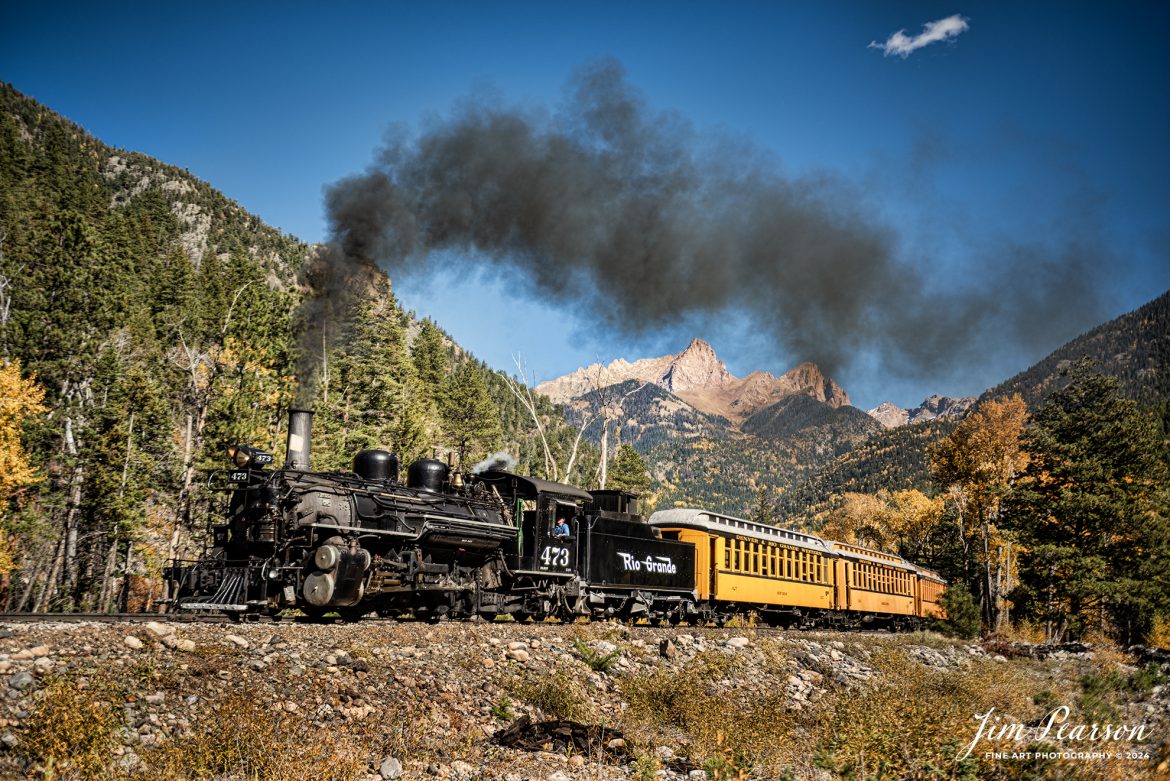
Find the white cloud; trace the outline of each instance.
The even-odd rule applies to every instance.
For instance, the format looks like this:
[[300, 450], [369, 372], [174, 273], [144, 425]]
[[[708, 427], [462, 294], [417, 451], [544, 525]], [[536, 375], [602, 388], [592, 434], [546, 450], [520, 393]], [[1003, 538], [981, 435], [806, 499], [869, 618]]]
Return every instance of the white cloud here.
[[883, 43], [872, 41], [868, 47], [882, 50], [885, 56], [897, 55], [905, 58], [915, 51], [930, 44], [954, 38], [969, 28], [968, 21], [958, 13], [951, 16], [925, 24], [922, 34], [912, 37], [907, 36], [904, 29], [894, 33]]

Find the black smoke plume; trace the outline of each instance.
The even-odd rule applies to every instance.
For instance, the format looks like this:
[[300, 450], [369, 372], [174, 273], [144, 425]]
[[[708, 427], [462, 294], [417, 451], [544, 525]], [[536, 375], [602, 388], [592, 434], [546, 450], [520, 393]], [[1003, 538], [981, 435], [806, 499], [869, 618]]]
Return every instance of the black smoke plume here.
[[[1002, 294], [1003, 279], [989, 274], [959, 293], [934, 293], [927, 264], [898, 257], [898, 236], [867, 214], [864, 194], [835, 176], [788, 177], [773, 158], [744, 142], [699, 133], [681, 116], [651, 109], [625, 79], [621, 65], [610, 59], [583, 67], [570, 79], [563, 107], [555, 111], [525, 110], [470, 99], [447, 117], [431, 120], [420, 133], [391, 135], [368, 171], [328, 187], [326, 201], [331, 235], [328, 259], [339, 278], [374, 259], [393, 275], [428, 269], [438, 253], [519, 273], [542, 297], [554, 296], [606, 329], [638, 334], [733, 311], [744, 312], [793, 359], [813, 360], [831, 370], [845, 365], [862, 350], [876, 350], [887, 367], [905, 376], [939, 372], [981, 340], [993, 335], [1016, 345], [1033, 337], [1028, 322], [1049, 322], [1065, 301], [1091, 299], [1092, 280], [1017, 254], [1029, 267], [1007, 269], [1019, 279], [1010, 296]], [[1048, 295], [1057, 279], [1061, 292]]]

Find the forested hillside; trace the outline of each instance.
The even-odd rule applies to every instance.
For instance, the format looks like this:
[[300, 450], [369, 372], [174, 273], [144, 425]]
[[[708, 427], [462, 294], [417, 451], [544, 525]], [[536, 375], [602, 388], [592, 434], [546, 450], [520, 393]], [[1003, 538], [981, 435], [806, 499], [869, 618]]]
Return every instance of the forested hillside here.
[[[317, 294], [302, 272], [321, 259], [317, 249], [272, 229], [196, 177], [140, 154], [114, 149], [5, 84], [0, 86], [0, 362], [4, 399], [0, 414], [0, 462], [8, 479], [0, 480], [0, 602], [7, 610], [104, 609], [158, 598], [158, 574], [168, 558], [196, 553], [223, 497], [206, 490], [202, 471], [223, 465], [226, 445], [243, 442], [271, 451], [282, 463], [284, 417], [293, 402], [317, 408], [314, 466], [344, 468], [358, 447], [380, 445], [408, 457], [439, 450], [476, 460], [499, 448], [519, 457], [519, 468], [561, 477], [577, 433], [565, 423], [562, 411], [462, 352], [434, 324], [418, 322], [398, 305], [385, 276], [373, 269], [327, 342], [302, 351], [303, 304]], [[586, 446], [578, 454], [573, 480], [595, 472], [596, 454]]]
[[927, 493], [932, 490], [929, 468], [929, 449], [933, 444], [950, 435], [958, 423], [951, 420], [933, 420], [881, 431], [833, 460], [781, 497], [779, 506], [786, 523], [812, 529], [818, 528], [824, 515], [841, 504], [845, 494], [849, 492], [871, 494], [883, 489], [890, 490], [916, 489]]
[[1060, 347], [1036, 364], [986, 392], [980, 400], [1005, 397], [1014, 393], [1020, 394], [1031, 409], [1036, 409], [1053, 392], [1067, 385], [1070, 376], [1064, 370], [1077, 361], [1088, 359], [1097, 371], [1119, 379], [1123, 393], [1146, 407], [1159, 406], [1170, 396], [1170, 292], [1166, 292], [1138, 309], [1099, 326]]

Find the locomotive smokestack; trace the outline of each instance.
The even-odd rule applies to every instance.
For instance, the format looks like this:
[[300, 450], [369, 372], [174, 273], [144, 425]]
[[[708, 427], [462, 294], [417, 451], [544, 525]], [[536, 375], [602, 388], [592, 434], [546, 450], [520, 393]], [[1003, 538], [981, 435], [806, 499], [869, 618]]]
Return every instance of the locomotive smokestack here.
[[289, 409], [289, 415], [287, 445], [286, 468], [309, 470], [310, 466], [311, 440], [311, 431], [313, 411], [300, 409]]

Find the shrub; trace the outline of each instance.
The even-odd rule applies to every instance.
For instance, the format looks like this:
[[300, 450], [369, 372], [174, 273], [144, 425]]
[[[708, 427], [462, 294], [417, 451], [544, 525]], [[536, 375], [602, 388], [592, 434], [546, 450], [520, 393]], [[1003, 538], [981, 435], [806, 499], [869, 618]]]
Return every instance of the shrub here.
[[20, 738], [19, 750], [25, 757], [46, 766], [49, 778], [59, 774], [65, 777], [96, 778], [103, 776], [123, 720], [119, 706], [120, 692], [103, 683], [82, 689], [75, 680], [64, 678], [51, 679], [35, 697], [26, 726]]
[[946, 611], [948, 617], [934, 622], [936, 629], [944, 634], [965, 639], [971, 639], [978, 636], [981, 628], [980, 610], [964, 583], [956, 581], [948, 585], [940, 603]]
[[579, 639], [574, 639], [574, 647], [582, 660], [594, 671], [603, 673], [608, 671], [621, 653], [620, 649], [617, 649], [608, 654], [602, 654], [595, 650]]
[[561, 670], [550, 676], [534, 674], [513, 685], [513, 694], [549, 715], [562, 719], [581, 720], [589, 716], [590, 708], [588, 702], [579, 684]]
[[512, 710], [512, 702], [508, 697], [504, 696], [491, 706], [491, 713], [493, 717], [501, 721], [510, 721], [514, 718], [514, 714]]

